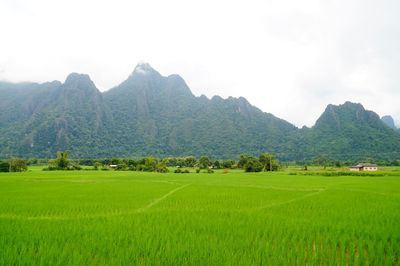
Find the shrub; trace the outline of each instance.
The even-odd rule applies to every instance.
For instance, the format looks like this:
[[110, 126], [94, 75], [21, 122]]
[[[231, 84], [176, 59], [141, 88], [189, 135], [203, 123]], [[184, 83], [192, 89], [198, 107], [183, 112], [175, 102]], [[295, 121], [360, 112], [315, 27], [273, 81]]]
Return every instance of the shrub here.
[[165, 173], [169, 172], [169, 171], [165, 163], [163, 162], [161, 162], [157, 164], [155, 170], [157, 172], [161, 173]]
[[60, 150], [58, 153], [57, 151], [57, 155], [56, 159], [52, 160], [49, 160], [49, 166], [42, 170], [71, 170], [70, 165], [70, 161], [68, 158], [69, 155], [67, 151], [61, 152]]
[[127, 170], [127, 168], [128, 168], [126, 164], [122, 163], [121, 163], [119, 164], [118, 164], [116, 168], [115, 169], [115, 170], [122, 171]]
[[20, 172], [27, 171], [27, 161], [22, 159], [17, 158], [9, 161], [10, 171], [13, 172]]
[[235, 161], [233, 160], [224, 160], [222, 163], [222, 167], [225, 168], [233, 168], [235, 164]]
[[203, 169], [208, 168], [208, 166], [212, 165], [211, 164], [211, 163], [210, 159], [206, 156], [201, 156], [199, 160], [199, 167]]
[[10, 168], [10, 164], [8, 162], [0, 161], [0, 172], [9, 172]]
[[79, 165], [72, 165], [71, 168], [70, 166], [68, 170], [82, 170], [82, 167]]
[[95, 171], [96, 170], [97, 170], [102, 166], [100, 162], [95, 162], [94, 167], [93, 165]]
[[174, 173], [189, 173], [191, 172], [187, 169], [183, 170], [179, 168], [175, 170]]
[[245, 172], [261, 172], [263, 169], [263, 165], [256, 159], [252, 157], [249, 157], [244, 167]]

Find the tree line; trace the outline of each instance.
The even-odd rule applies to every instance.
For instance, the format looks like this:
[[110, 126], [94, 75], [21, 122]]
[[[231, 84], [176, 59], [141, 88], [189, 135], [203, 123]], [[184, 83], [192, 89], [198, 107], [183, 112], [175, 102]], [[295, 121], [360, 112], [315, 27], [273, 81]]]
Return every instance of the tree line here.
[[[240, 155], [238, 160], [231, 159], [219, 160], [212, 159], [207, 156], [196, 157], [194, 156], [158, 158], [151, 156], [140, 158], [116, 158], [94, 159], [70, 159], [68, 151], [58, 151], [55, 159], [48, 160], [32, 158], [27, 160], [19, 158], [15, 158], [7, 161], [0, 161], [0, 172], [22, 172], [27, 170], [29, 165], [48, 165], [43, 170], [91, 170], [143, 171], [148, 172], [169, 172], [172, 167], [176, 173], [186, 173], [190, 171], [183, 168], [195, 168], [197, 172], [204, 171], [202, 172], [212, 173], [214, 169], [242, 169], [246, 172], [276, 171], [285, 166], [272, 154], [268, 153], [263, 153], [257, 157], [252, 155], [244, 154]], [[345, 167], [359, 163], [359, 161], [342, 161], [330, 159], [321, 155], [311, 160], [304, 160], [295, 162], [296, 165], [303, 165], [306, 170], [308, 165], [327, 167]], [[400, 161], [396, 160], [390, 161], [386, 160], [374, 160], [368, 158], [362, 162], [373, 163], [384, 166], [400, 166]]]
[[100, 159], [92, 159], [70, 160], [68, 152], [65, 151], [57, 153], [56, 159], [50, 160], [48, 166], [43, 170], [81, 170], [83, 166], [92, 166], [94, 170], [107, 170], [130, 171], [160, 172], [162, 173], [169, 172], [169, 168], [174, 167], [176, 173], [185, 173], [189, 170], [179, 170], [183, 168], [196, 168], [196, 173], [206, 169], [208, 173], [213, 173], [212, 169], [243, 169], [247, 172], [276, 171], [280, 168], [279, 162], [272, 154], [264, 153], [257, 157], [249, 155], [240, 155], [240, 160], [213, 160], [206, 156], [202, 156], [198, 158], [193, 156], [157, 158], [152, 156], [136, 159], [120, 158]]

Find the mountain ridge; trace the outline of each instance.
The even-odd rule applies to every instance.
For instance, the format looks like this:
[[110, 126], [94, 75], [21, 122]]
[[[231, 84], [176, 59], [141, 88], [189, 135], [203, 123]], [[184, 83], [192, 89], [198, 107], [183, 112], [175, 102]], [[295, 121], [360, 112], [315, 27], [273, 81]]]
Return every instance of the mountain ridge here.
[[[57, 81], [42, 83], [14, 83], [0, 82], [0, 93], [4, 96], [0, 100], [0, 157], [7, 158], [15, 156], [32, 157], [52, 157], [57, 150], [70, 150], [73, 157], [121, 157], [155, 155], [162, 156], [208, 155], [218, 158], [233, 158], [242, 153], [258, 154], [265, 151], [276, 153], [281, 160], [294, 160], [322, 156], [351, 158], [358, 157], [363, 158], [377, 154], [383, 157], [391, 157], [400, 147], [400, 135], [385, 125], [376, 113], [367, 110], [360, 104], [346, 102], [342, 105], [328, 105], [313, 127], [299, 128], [285, 120], [263, 111], [252, 105], [243, 97], [229, 97], [225, 99], [217, 95], [209, 99], [203, 95], [195, 97], [182, 77], [176, 74], [163, 76], [146, 63], [140, 63], [124, 82], [104, 92], [100, 92], [87, 74], [70, 73], [64, 83]], [[351, 152], [357, 156], [348, 156]]]

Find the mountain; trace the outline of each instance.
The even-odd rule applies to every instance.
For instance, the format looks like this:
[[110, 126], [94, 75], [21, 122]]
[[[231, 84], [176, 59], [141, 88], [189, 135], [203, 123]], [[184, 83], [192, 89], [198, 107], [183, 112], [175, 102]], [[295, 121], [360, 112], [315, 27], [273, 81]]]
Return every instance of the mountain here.
[[390, 115], [385, 115], [387, 116], [383, 116], [381, 119], [385, 124], [391, 128], [396, 130], [397, 129], [395, 125], [394, 120]]
[[0, 83], [0, 94], [7, 96], [0, 99], [0, 137], [1, 157], [23, 156], [28, 157], [53, 157], [55, 152], [59, 150], [71, 149], [75, 156], [92, 156], [94, 152], [102, 149], [102, 133], [106, 130], [107, 122], [112, 119], [108, 111], [108, 107], [104, 105], [101, 94], [87, 75], [71, 73], [64, 83], [54, 82], [41, 84], [31, 83], [18, 84]]
[[378, 158], [392, 159], [399, 156], [400, 142], [400, 135], [385, 125], [377, 114], [371, 111], [365, 110], [362, 104], [347, 102], [339, 106], [332, 105], [328, 105], [324, 112], [319, 118], [314, 126], [310, 129], [303, 129], [302, 136], [299, 146], [303, 147], [305, 151], [305, 155], [324, 156], [328, 158], [348, 159], [357, 158]]
[[258, 154], [262, 152], [274, 152], [281, 160], [301, 160], [323, 156], [335, 159], [361, 159], [370, 157], [389, 158], [399, 157], [400, 143], [400, 135], [384, 124], [377, 114], [366, 110], [361, 105], [348, 102], [340, 106], [329, 105], [313, 127], [299, 129], [290, 123], [264, 112], [253, 106], [244, 98], [223, 98], [216, 96], [210, 99], [204, 96], [196, 97], [179, 75], [163, 76], [148, 64], [142, 63], [137, 66], [129, 77], [119, 85], [103, 93], [98, 90], [88, 75], [73, 73], [68, 76], [64, 83], [56, 81], [41, 84], [35, 83], [17, 83], [0, 82], [0, 154], [0, 158], [9, 158], [15, 156], [50, 158], [59, 150], [69, 150], [72, 157], [79, 158], [144, 156], [152, 155], [159, 156], [207, 155], [216, 158], [237, 158], [240, 153]]
[[104, 93], [104, 98], [110, 107], [114, 116], [115, 126], [112, 134], [120, 137], [115, 143], [115, 148], [124, 156], [128, 156], [133, 153], [139, 155], [146, 155], [151, 154], [163, 156], [194, 155], [211, 154], [215, 157], [234, 157], [243, 152], [260, 152], [266, 149], [279, 151], [280, 141], [284, 141], [297, 128], [291, 124], [272, 115], [261, 111], [247, 102], [244, 98], [233, 98], [223, 99], [217, 96], [209, 99], [204, 96], [198, 97], [194, 96], [183, 79], [179, 75], [162, 76], [147, 64], [139, 64], [129, 78], [118, 86]]

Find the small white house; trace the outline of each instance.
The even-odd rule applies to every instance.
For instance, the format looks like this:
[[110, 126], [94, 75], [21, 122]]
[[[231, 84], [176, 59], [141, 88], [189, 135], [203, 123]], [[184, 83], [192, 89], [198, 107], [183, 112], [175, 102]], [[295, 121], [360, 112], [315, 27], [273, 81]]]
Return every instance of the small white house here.
[[111, 168], [117, 168], [118, 166], [119, 165], [114, 165], [112, 164], [108, 166]]
[[350, 167], [350, 171], [377, 171], [378, 169], [378, 165], [376, 164], [362, 163], [360, 163], [356, 165]]

